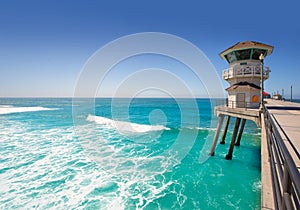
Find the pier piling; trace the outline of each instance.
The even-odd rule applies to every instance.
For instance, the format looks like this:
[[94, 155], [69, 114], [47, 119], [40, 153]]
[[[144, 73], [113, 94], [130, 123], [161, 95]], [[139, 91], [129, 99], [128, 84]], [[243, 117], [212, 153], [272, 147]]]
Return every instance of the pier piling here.
[[222, 135], [222, 139], [220, 143], [221, 144], [225, 144], [225, 140], [228, 128], [230, 120], [230, 118], [231, 118], [228, 114], [225, 127]]
[[246, 119], [243, 119], [242, 122], [238, 136], [238, 138], [235, 144], [235, 146], [240, 146], [240, 143], [244, 128], [245, 127]]
[[215, 134], [213, 142], [210, 153], [209, 155], [212, 156], [214, 156], [214, 153], [216, 146], [219, 136], [220, 130], [221, 130], [224, 118], [224, 115], [220, 115], [219, 118], [219, 120], [217, 130]]
[[230, 147], [228, 153], [225, 158], [225, 159], [230, 160], [232, 159], [232, 155], [233, 151], [236, 138], [240, 123], [241, 118], [236, 118], [236, 121], [233, 134], [232, 139], [230, 145]]

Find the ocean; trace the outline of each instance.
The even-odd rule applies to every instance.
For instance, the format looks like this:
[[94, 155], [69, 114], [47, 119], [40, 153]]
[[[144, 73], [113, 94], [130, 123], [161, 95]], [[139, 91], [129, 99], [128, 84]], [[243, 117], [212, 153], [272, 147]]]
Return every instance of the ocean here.
[[225, 100], [209, 99], [185, 99], [149, 98], [121, 99], [100, 98], [94, 99], [50, 98], [0, 98], [0, 209], [140, 209], [189, 209], [261, 209], [261, 170], [260, 147], [260, 130], [253, 122], [247, 121], [240, 146], [234, 148], [233, 160], [225, 160], [232, 134], [234, 120], [231, 121], [225, 145], [218, 144], [213, 158], [208, 156], [218, 120], [213, 114], [213, 106], [222, 104]]

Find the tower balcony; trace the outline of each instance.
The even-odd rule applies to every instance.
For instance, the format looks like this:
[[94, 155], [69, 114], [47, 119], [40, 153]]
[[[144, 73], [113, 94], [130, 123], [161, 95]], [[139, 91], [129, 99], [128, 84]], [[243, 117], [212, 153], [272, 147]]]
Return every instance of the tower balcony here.
[[[249, 77], [261, 77], [261, 66], [246, 66], [244, 67], [241, 66], [237, 67], [231, 67], [222, 71], [222, 76], [224, 80], [227, 80], [232, 78]], [[270, 70], [269, 67], [265, 67], [263, 72], [264, 80], [268, 79], [269, 77]]]

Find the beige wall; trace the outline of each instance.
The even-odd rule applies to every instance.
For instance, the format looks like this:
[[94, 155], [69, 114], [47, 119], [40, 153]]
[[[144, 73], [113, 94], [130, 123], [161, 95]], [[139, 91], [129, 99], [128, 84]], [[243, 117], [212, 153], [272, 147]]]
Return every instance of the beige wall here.
[[[260, 90], [247, 88], [238, 88], [240, 89], [231, 90], [233, 91], [228, 91], [228, 104], [230, 107], [235, 108], [237, 103], [237, 97], [236, 97], [238, 93], [244, 93], [245, 95], [245, 106], [250, 108], [251, 107], [257, 107], [259, 106], [260, 98]], [[253, 96], [254, 96], [256, 95], [258, 96], [258, 100], [257, 103], [254, 103], [252, 100]]]

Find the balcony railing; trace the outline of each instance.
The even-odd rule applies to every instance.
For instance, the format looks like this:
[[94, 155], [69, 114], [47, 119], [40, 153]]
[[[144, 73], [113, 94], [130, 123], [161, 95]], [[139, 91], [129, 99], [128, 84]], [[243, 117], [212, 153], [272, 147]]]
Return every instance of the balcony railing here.
[[[236, 77], [260, 77], [261, 75], [261, 66], [246, 66], [244, 67], [237, 67], [226, 69], [222, 71], [222, 76], [224, 80]], [[265, 67], [264, 70], [263, 75], [264, 73], [264, 79], [268, 79], [270, 70], [269, 67]]]
[[259, 108], [260, 103], [258, 102], [241, 101], [233, 101], [226, 99], [226, 106], [230, 108], [240, 108], [251, 109], [255, 109]]

